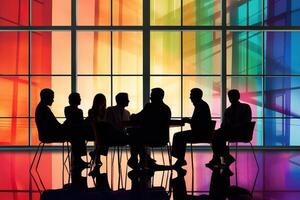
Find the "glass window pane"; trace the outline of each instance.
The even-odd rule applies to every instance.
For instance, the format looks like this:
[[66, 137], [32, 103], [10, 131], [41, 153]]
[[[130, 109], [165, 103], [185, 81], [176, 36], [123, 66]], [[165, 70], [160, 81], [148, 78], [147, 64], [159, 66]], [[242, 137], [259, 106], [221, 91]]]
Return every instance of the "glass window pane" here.
[[78, 88], [78, 92], [80, 93], [81, 97], [81, 103], [80, 107], [83, 111], [85, 117], [88, 116], [88, 110], [92, 107], [94, 96], [99, 93], [101, 93], [105, 95], [107, 103], [107, 107], [111, 105], [111, 79], [110, 77], [100, 76], [80, 76], [77, 78]]
[[228, 0], [227, 3], [227, 24], [232, 25], [246, 26], [249, 25], [261, 25], [262, 23], [262, 1], [260, 0], [242, 0], [244, 1], [236, 0]]
[[219, 0], [183, 0], [183, 25], [191, 25], [189, 26], [198, 25], [220, 25], [221, 23], [221, 1]]
[[181, 21], [181, 1], [179, 0], [151, 0], [150, 3], [150, 24], [153, 25], [180, 25]]
[[263, 57], [262, 59], [263, 51], [263, 32], [229, 32], [227, 40], [227, 74], [240, 75], [258, 75], [262, 74], [262, 67]]
[[47, 75], [56, 74], [71, 74], [71, 33], [66, 31], [55, 31], [51, 32], [47, 31], [41, 32], [32, 32], [32, 74], [49, 74]]
[[270, 26], [299, 26], [300, 24], [300, 2], [297, 0], [288, 0], [290, 1], [282, 0], [268, 0], [270, 1], [265, 1], [265, 8], [264, 8], [266, 24]]
[[68, 102], [68, 97], [71, 91], [71, 78], [66, 76], [35, 76], [31, 78], [31, 95], [32, 99], [31, 106], [31, 116], [34, 117], [35, 115], [35, 110], [40, 100], [40, 91], [44, 88], [49, 88], [53, 90], [54, 92], [54, 101], [51, 107], [52, 112], [53, 112], [56, 117], [64, 117], [64, 107], [70, 104]]
[[28, 145], [28, 133], [29, 135], [28, 126], [28, 119], [26, 118], [1, 118], [0, 121], [0, 145], [6, 146], [17, 145]]
[[265, 116], [268, 117], [300, 117], [300, 108], [299, 104], [300, 94], [300, 77], [266, 77], [264, 82], [265, 94], [264, 98]]
[[1, 0], [0, 13], [0, 26], [27, 26], [28, 24], [29, 19], [28, 10], [29, 12], [28, 5], [28, 0]]
[[[262, 106], [263, 106], [262, 85], [262, 77], [249, 77], [245, 76], [247, 77], [231, 77], [227, 78], [227, 92], [231, 89], [238, 89], [240, 93], [240, 101], [249, 104], [251, 108], [252, 112], [252, 117], [262, 117], [263, 115]], [[230, 103], [227, 96], [227, 106], [230, 106]]]
[[128, 93], [130, 103], [126, 109], [131, 113], [136, 113], [140, 111], [143, 107], [143, 81], [142, 76], [119, 76], [113, 78], [113, 105], [117, 104], [116, 103], [115, 100], [115, 96], [120, 92], [124, 92]]
[[299, 123], [300, 125], [300, 119], [282, 118], [272, 118], [270, 119], [265, 119], [265, 137], [266, 141], [265, 142], [266, 146], [299, 146], [300, 144], [300, 137], [299, 133], [300, 129]]
[[265, 58], [266, 62], [265, 67], [265, 73], [268, 75], [300, 75], [300, 61], [299, 56], [300, 48], [299, 43], [300, 45], [300, 32], [266, 32], [266, 41], [265, 50], [266, 48]]
[[106, 26], [111, 24], [111, 0], [92, 0], [86, 1], [88, 0], [77, 0], [77, 25], [89, 25]]
[[113, 73], [116, 74], [142, 74], [143, 68], [142, 70], [143, 59], [142, 61], [143, 56], [142, 55], [143, 51], [142, 46], [143, 48], [142, 41], [142, 32], [113, 32]]
[[220, 38], [221, 34], [218, 32], [197, 32], [183, 32], [183, 74], [220, 74], [221, 68], [221, 49]]
[[0, 76], [0, 82], [2, 95], [0, 95], [0, 117], [27, 117], [29, 116], [28, 105], [28, 97], [28, 77], [24, 76]]
[[151, 32], [150, 37], [150, 70], [151, 74], [180, 74], [181, 72], [181, 51], [180, 32]]
[[71, 0], [62, 0], [33, 0], [31, 1], [32, 9], [32, 25], [35, 26], [51, 26], [51, 25], [55, 26], [64, 25], [64, 26], [71, 25]]
[[194, 109], [194, 107], [191, 101], [190, 100], [190, 90], [193, 88], [200, 88], [203, 92], [203, 100], [207, 102], [210, 108], [212, 117], [221, 117], [221, 91], [220, 85], [221, 87], [220, 81], [221, 81], [219, 77], [205, 77], [191, 76], [187, 76], [189, 77], [184, 77], [183, 82], [183, 116], [187, 117], [191, 117]]
[[117, 26], [126, 25], [136, 25], [134, 26], [142, 25], [142, 18], [143, 20], [142, 11], [142, 7], [143, 9], [142, 2], [143, 4], [142, 0], [129, 0], [131, 1], [125, 0], [114, 0], [113, 3], [113, 25], [119, 25]]
[[0, 32], [0, 74], [27, 74], [28, 72], [28, 32], [20, 32], [2, 31], [4, 32]]
[[170, 107], [172, 115], [172, 117], [181, 117], [181, 80], [180, 76], [176, 77], [165, 77], [167, 76], [161, 77], [151, 76], [150, 79], [150, 88], [154, 88], [159, 87], [163, 89], [165, 93], [164, 100], [165, 104], [166, 104]]
[[111, 32], [89, 32], [81, 31], [77, 33], [77, 54], [78, 74], [110, 74], [111, 70]]

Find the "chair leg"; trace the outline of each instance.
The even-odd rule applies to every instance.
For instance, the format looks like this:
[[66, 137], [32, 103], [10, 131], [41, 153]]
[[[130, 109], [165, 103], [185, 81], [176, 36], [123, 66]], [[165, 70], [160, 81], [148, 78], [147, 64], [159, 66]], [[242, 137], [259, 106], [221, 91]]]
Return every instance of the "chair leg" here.
[[193, 153], [193, 146], [191, 142], [190, 144], [190, 148], [191, 152], [189, 153], [191, 153], [191, 157], [192, 171], [192, 195], [194, 195], [194, 168]]
[[238, 187], [238, 169], [237, 162], [238, 158], [237, 160], [238, 154], [238, 144], [236, 141], [235, 148], [235, 159], [236, 159], [235, 163], [235, 167], [236, 177], [235, 175], [236, 179], [236, 184]]
[[257, 167], [258, 171], [260, 170], [259, 165], [255, 152], [253, 148], [253, 146], [251, 142], [249, 142], [251, 146], [252, 151], [254, 156]]
[[37, 156], [42, 143], [40, 142], [38, 146], [33, 159], [30, 166], [30, 173], [32, 170], [32, 168], [36, 159]]
[[45, 144], [43, 142], [42, 144], [39, 156], [38, 157], [36, 168], [36, 172], [38, 169], [38, 168], [40, 161], [43, 150]]

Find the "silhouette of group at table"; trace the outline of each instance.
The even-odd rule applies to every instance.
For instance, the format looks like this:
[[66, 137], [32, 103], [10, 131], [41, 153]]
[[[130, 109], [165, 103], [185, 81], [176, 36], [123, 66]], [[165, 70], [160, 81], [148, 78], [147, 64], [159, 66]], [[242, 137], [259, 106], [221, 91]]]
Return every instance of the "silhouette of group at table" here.
[[[86, 146], [86, 141], [94, 141], [94, 150], [89, 153], [90, 157], [95, 163], [89, 175], [96, 176], [102, 166], [101, 157], [108, 154], [109, 147], [114, 146], [122, 146], [129, 145], [130, 149], [130, 157], [127, 162], [128, 166], [134, 170], [155, 168], [157, 161], [150, 157], [149, 147], [159, 147], [167, 145], [169, 141], [169, 127], [171, 123], [171, 109], [164, 102], [164, 90], [160, 88], [153, 88], [151, 91], [150, 100], [139, 113], [131, 114], [126, 108], [129, 103], [129, 98], [127, 93], [118, 93], [115, 98], [116, 102], [116, 106], [106, 107], [106, 96], [100, 93], [96, 94], [91, 107], [86, 118], [83, 117], [83, 112], [79, 107], [81, 100], [80, 93], [71, 93], [69, 96], [69, 105], [65, 107], [64, 112], [66, 119], [63, 124], [59, 123], [50, 108], [54, 100], [54, 93], [50, 88], [41, 89], [40, 96], [40, 101], [36, 108], [35, 117], [37, 127], [40, 141], [46, 143], [67, 141], [71, 143], [71, 163], [72, 169], [85, 169], [89, 164], [80, 158], [86, 155], [87, 151]], [[171, 150], [171, 156], [177, 159], [171, 168], [178, 169], [187, 164], [185, 158], [186, 144], [206, 142], [210, 143], [213, 151], [213, 158], [205, 165], [212, 169], [216, 169], [228, 166], [235, 161], [234, 157], [230, 155], [226, 142], [233, 138], [243, 137], [243, 131], [247, 123], [251, 122], [252, 117], [250, 105], [239, 102], [240, 96], [239, 90], [233, 89], [228, 92], [228, 97], [231, 104], [224, 112], [220, 128], [216, 130], [212, 130], [212, 119], [209, 104], [202, 99], [203, 93], [200, 88], [193, 88], [190, 92], [190, 100], [194, 106], [194, 110], [190, 119], [185, 117], [181, 119], [181, 126], [185, 123], [190, 124], [191, 129], [175, 133], [173, 139]]]

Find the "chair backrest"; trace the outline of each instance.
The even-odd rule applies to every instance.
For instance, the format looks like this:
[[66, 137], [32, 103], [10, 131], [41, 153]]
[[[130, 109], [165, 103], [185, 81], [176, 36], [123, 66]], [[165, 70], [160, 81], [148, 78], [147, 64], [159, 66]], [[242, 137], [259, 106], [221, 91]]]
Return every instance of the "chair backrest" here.
[[255, 123], [257, 122], [253, 121], [250, 121], [252, 122], [247, 123], [244, 129], [241, 133], [241, 136], [236, 138], [229, 139], [229, 142], [242, 142], [247, 143], [252, 141], [254, 131]]

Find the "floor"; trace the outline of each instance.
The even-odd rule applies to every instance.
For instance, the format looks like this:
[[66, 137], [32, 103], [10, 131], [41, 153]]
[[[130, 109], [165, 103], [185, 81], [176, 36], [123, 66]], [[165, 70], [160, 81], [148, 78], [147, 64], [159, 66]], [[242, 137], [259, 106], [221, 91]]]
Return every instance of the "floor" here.
[[[120, 171], [119, 171], [117, 155], [110, 151], [108, 159], [102, 159], [103, 165], [100, 170], [101, 174], [101, 179], [97, 187], [104, 189], [110, 189], [109, 191], [114, 194], [114, 199], [125, 199], [123, 194], [128, 197], [126, 191], [144, 191], [145, 188], [154, 188], [164, 192], [162, 197], [153, 197], [148, 194], [146, 199], [207, 199], [208, 195], [212, 196], [216, 194], [221, 196], [212, 199], [227, 199], [222, 197], [222, 192], [230, 190], [234, 194], [238, 194], [241, 196], [232, 199], [278, 200], [296, 200], [300, 199], [300, 151], [255, 151], [260, 168], [258, 172], [252, 152], [245, 150], [239, 151], [236, 164], [231, 164], [230, 170], [234, 173], [231, 177], [230, 172], [225, 169], [212, 171], [204, 165], [211, 159], [211, 152], [207, 150], [194, 151], [194, 170], [192, 170], [190, 153], [188, 151], [186, 156], [187, 164], [182, 170], [176, 171], [166, 170], [162, 167], [153, 174], [148, 173], [137, 174], [135, 171], [131, 172], [131, 168], [126, 167], [126, 152], [122, 153]], [[62, 151], [45, 151], [42, 156], [37, 170], [33, 167], [30, 175], [29, 168], [34, 155], [34, 151], [17, 151], [0, 151], [1, 168], [0, 175], [0, 199], [13, 200], [52, 199], [50, 198], [40, 198], [44, 190], [59, 189], [63, 187], [68, 187], [67, 183], [69, 178], [67, 168], [62, 169]], [[166, 166], [168, 162], [167, 154], [164, 150], [162, 158], [161, 150], [156, 150], [154, 156], [158, 164], [163, 165], [164, 161]], [[95, 183], [91, 177], [87, 175], [88, 171], [84, 169], [81, 173], [82, 177], [88, 177], [82, 179], [84, 184], [91, 188], [95, 188]]]

